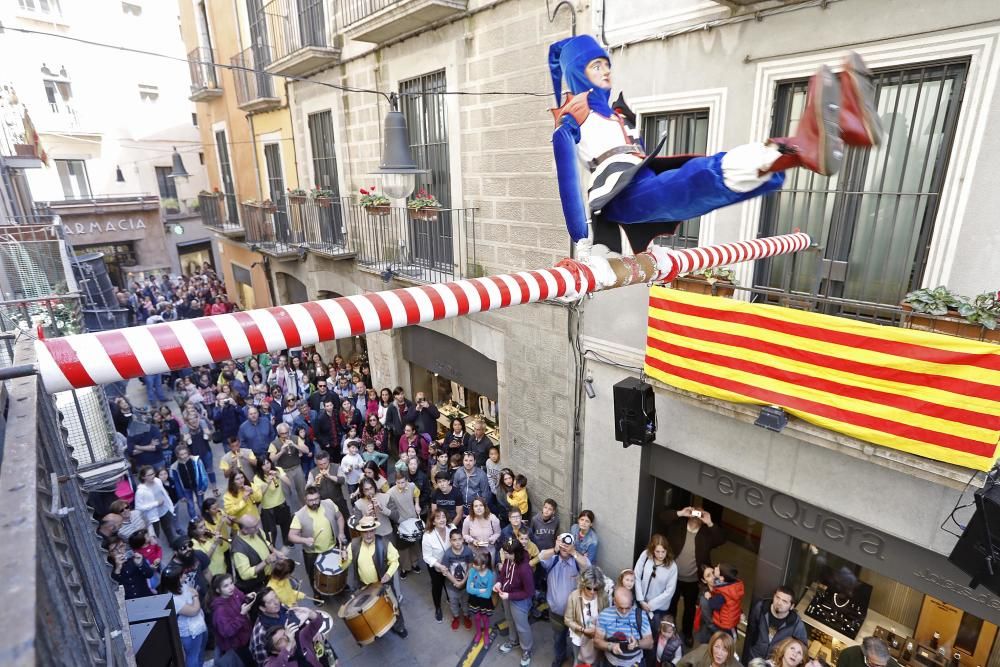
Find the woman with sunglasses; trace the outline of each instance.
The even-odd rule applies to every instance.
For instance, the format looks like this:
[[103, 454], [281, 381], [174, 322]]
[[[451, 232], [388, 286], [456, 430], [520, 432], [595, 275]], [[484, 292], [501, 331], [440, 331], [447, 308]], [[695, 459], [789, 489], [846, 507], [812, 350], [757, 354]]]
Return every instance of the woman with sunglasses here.
[[570, 594], [566, 607], [564, 622], [569, 631], [573, 655], [573, 664], [595, 664], [597, 660], [597, 651], [593, 643], [599, 612], [608, 606], [604, 573], [595, 566], [583, 570], [578, 577], [578, 588]]

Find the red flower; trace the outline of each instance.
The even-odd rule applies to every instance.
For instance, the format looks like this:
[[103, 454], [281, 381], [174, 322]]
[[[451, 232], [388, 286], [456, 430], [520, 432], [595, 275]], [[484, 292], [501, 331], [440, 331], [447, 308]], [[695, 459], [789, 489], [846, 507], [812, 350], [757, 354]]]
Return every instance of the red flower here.
[[359, 190], [361, 194], [366, 195], [370, 194], [369, 193], [369, 191], [363, 188], [362, 188]]

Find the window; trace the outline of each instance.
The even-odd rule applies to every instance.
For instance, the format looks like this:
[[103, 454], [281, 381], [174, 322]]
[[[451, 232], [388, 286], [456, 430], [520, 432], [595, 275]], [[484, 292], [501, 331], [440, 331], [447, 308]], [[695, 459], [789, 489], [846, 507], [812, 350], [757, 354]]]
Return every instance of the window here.
[[21, 10], [54, 16], [61, 16], [61, 10], [59, 0], [18, 0], [18, 5]]
[[199, 151], [198, 154], [199, 162], [201, 166], [205, 166], [205, 161], [204, 152]]
[[191, 114], [192, 124], [193, 126], [198, 127], [198, 116], [196, 112], [192, 112]]
[[[947, 168], [969, 65], [967, 60], [952, 61], [909, 66], [876, 73], [877, 107], [886, 133], [882, 146], [869, 150], [848, 149], [839, 175], [828, 178], [800, 169], [787, 172], [784, 189], [768, 195], [763, 203], [759, 234], [763, 236], [786, 233], [797, 227], [811, 235], [823, 250], [823, 257], [812, 254], [778, 257], [756, 263], [754, 285], [779, 288], [789, 284], [793, 290], [856, 301], [896, 306], [906, 293], [921, 284]], [[795, 81], [778, 85], [771, 137], [793, 135], [804, 104], [807, 81]], [[826, 308], [828, 313], [874, 318], [872, 309], [844, 305]]]
[[167, 200], [172, 199], [176, 201], [178, 197], [175, 181], [169, 175], [172, 171], [172, 167], [155, 167], [156, 176], [161, 202]]
[[138, 0], [134, 0], [130, 2], [123, 0], [121, 4], [123, 13], [134, 16], [141, 16], [142, 12], [142, 6]]
[[138, 84], [140, 100], [147, 103], [152, 103], [157, 101], [160, 95], [158, 86], [145, 84]]
[[285, 189], [280, 151], [280, 145], [276, 143], [270, 143], [263, 146], [269, 195], [269, 199], [276, 205], [277, 209], [274, 215], [274, 219], [276, 234], [276, 240], [281, 243], [291, 243], [290, 231], [285, 200]]
[[229, 224], [237, 225], [239, 221], [237, 201], [225, 130], [220, 130], [215, 133], [217, 153], [221, 175], [223, 193], [226, 201], [226, 208]]
[[65, 160], [55, 159], [56, 168], [63, 190], [64, 198], [71, 199], [91, 198], [92, 194], [84, 160]]
[[[665, 134], [664, 143], [658, 155], [706, 154], [707, 144], [709, 113], [707, 109], [699, 109], [650, 114], [644, 115], [642, 119], [642, 139], [647, 150], [652, 151]], [[685, 221], [679, 226], [674, 236], [657, 238], [655, 242], [659, 245], [677, 248], [697, 247], [699, 243], [700, 229], [700, 218]]]
[[43, 82], [46, 98], [52, 113], [69, 114], [73, 113], [71, 102], [72, 98], [72, 92], [70, 82], [50, 79], [44, 79]]
[[[340, 197], [334, 132], [331, 110], [308, 115], [313, 174], [313, 183], [318, 187], [331, 190], [336, 198]], [[343, 222], [343, 211], [338, 205], [327, 208], [316, 209], [320, 217], [320, 241], [337, 245], [344, 245]]]
[[[407, 122], [411, 147], [415, 161], [420, 168], [428, 170], [427, 174], [417, 176], [417, 189], [425, 188], [441, 202], [443, 208], [447, 209], [451, 207], [449, 154], [445, 95], [435, 94], [446, 89], [445, 71], [441, 70], [400, 83], [401, 107]], [[411, 221], [412, 256], [416, 263], [433, 267], [451, 265], [453, 256], [451, 212], [444, 211], [432, 221]]]

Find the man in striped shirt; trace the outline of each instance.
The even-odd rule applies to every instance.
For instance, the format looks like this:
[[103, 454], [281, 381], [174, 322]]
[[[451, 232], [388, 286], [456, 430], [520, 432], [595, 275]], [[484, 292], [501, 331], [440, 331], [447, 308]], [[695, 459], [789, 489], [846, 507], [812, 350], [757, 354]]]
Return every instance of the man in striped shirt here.
[[651, 627], [647, 615], [635, 606], [632, 592], [625, 588], [617, 587], [614, 594], [614, 604], [600, 612], [595, 637], [595, 645], [604, 652], [604, 657], [607, 663], [615, 667], [633, 667], [643, 664], [643, 649], [651, 649], [653, 644]]

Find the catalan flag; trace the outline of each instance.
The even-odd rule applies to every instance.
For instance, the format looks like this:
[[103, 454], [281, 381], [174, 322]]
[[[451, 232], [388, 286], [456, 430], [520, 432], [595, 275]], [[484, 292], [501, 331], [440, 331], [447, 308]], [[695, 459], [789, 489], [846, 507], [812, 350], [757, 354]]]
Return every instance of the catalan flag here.
[[874, 324], [769, 305], [755, 304], [654, 286], [651, 291], [645, 369], [648, 376], [678, 388], [726, 401], [777, 406], [808, 422], [864, 441], [977, 470], [987, 470], [993, 465], [1000, 439], [1000, 345], [915, 330]]

